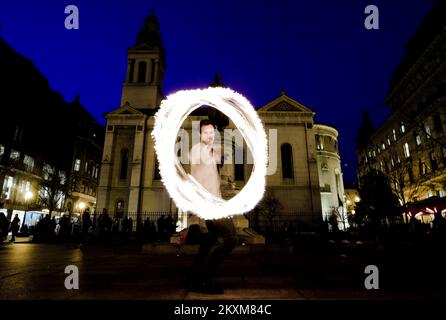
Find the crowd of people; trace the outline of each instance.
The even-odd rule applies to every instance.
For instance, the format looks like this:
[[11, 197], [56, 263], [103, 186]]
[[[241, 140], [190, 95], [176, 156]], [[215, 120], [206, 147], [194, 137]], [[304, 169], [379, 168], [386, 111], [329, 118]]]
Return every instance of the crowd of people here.
[[0, 229], [1, 243], [8, 239], [8, 235], [12, 235], [9, 241], [14, 243], [17, 236], [32, 236], [33, 241], [41, 242], [64, 241], [78, 241], [83, 242], [95, 237], [101, 239], [109, 240], [113, 239], [126, 240], [133, 239], [144, 242], [169, 242], [171, 237], [176, 231], [176, 222], [172, 215], [162, 215], [158, 217], [147, 218], [143, 220], [140, 218], [134, 220], [131, 216], [123, 215], [119, 217], [112, 217], [106, 212], [90, 215], [90, 212], [84, 212], [80, 218], [72, 217], [68, 214], [64, 214], [59, 217], [51, 217], [48, 213], [40, 219], [33, 227], [22, 224], [17, 214], [10, 222], [4, 213], [0, 212]]

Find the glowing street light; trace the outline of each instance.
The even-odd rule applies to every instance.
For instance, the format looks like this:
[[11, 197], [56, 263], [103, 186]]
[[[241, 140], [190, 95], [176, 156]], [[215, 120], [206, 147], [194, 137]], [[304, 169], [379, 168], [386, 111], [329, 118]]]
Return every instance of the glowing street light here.
[[86, 204], [84, 202], [80, 202], [78, 205], [79, 209], [82, 210], [86, 207]]
[[31, 191], [27, 191], [24, 196], [25, 201], [27, 201], [33, 197], [33, 193]]

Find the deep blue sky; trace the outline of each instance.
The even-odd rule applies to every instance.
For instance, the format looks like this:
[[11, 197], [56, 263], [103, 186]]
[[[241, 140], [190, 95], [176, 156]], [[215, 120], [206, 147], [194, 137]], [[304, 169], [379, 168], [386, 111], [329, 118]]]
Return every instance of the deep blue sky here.
[[[166, 95], [180, 89], [208, 86], [215, 72], [220, 72], [224, 83], [244, 95], [258, 108], [279, 96], [283, 87], [288, 95], [316, 112], [316, 122], [332, 124], [340, 131], [339, 143], [346, 182], [356, 180], [355, 139], [363, 111], [368, 109], [376, 125], [382, 123], [389, 113], [389, 107], [384, 103], [392, 73], [403, 55], [406, 42], [433, 4], [433, 0], [366, 0], [322, 0], [294, 1], [272, 0], [258, 1], [126, 0], [70, 0], [23, 0], [19, 1], [1, 1], [0, 6], [0, 35], [19, 52], [32, 60], [48, 79], [53, 89], [60, 92], [70, 102], [78, 93], [84, 106], [103, 124], [103, 113], [119, 107], [122, 84], [126, 70], [126, 49], [133, 44], [145, 17], [155, 7], [167, 53], [164, 91]], [[70, 4], [78, 5], [80, 13], [80, 30], [66, 30], [64, 26], [64, 7]], [[380, 11], [380, 30], [365, 30], [364, 25], [364, 8], [369, 4], [377, 5]]]

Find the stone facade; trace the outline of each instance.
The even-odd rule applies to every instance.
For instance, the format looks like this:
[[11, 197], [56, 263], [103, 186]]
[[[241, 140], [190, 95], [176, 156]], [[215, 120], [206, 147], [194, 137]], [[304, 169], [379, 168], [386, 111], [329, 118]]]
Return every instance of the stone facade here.
[[[137, 44], [128, 50], [129, 61], [126, 81], [123, 86], [121, 106], [105, 115], [107, 121], [99, 186], [97, 207], [99, 211], [104, 209], [110, 213], [123, 212], [137, 213], [146, 212], [159, 212], [177, 214], [177, 209], [161, 182], [157, 167], [153, 140], [151, 136], [154, 123], [154, 116], [162, 98], [162, 82], [164, 70], [164, 51], [159, 35], [158, 24], [154, 16], [149, 16], [140, 33], [155, 33], [149, 38], [158, 40], [149, 44], [138, 38]], [[283, 92], [280, 96], [258, 110], [258, 114], [273, 142], [270, 146], [270, 162], [276, 163], [277, 167], [267, 177], [267, 192], [274, 195], [281, 204], [280, 214], [282, 219], [302, 219], [309, 225], [316, 226], [322, 219], [322, 209], [336, 204], [336, 189], [343, 200], [342, 174], [339, 155], [337, 149], [337, 131], [331, 127], [314, 124], [314, 112], [291, 98]], [[224, 165], [221, 171], [223, 185], [222, 190], [239, 190], [249, 178], [252, 166], [246, 163], [248, 155], [244, 143], [244, 157], [245, 163], [242, 167], [228, 164]], [[209, 111], [200, 108], [193, 112], [181, 126], [192, 137], [193, 123], [208, 117]], [[332, 144], [336, 143], [336, 148], [331, 149], [326, 153], [317, 150], [315, 139], [317, 132], [332, 139]], [[335, 201], [325, 194], [326, 201], [321, 199], [320, 184], [331, 184]], [[329, 168], [333, 173], [331, 178], [326, 177], [329, 173], [320, 174], [320, 161], [330, 159]], [[335, 187], [335, 171], [339, 178], [339, 189]], [[235, 129], [231, 119], [225, 129]], [[144, 61], [147, 69], [137, 65]], [[142, 69], [145, 76], [137, 76]], [[325, 177], [321, 183], [321, 176]]]

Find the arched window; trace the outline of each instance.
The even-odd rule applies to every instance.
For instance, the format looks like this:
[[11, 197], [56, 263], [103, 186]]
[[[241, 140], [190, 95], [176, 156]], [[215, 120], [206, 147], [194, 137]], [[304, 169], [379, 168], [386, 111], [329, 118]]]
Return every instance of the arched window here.
[[122, 149], [121, 154], [121, 158], [120, 175], [120, 179], [124, 180], [127, 178], [127, 174], [128, 164], [129, 153], [128, 149]]
[[155, 154], [155, 158], [154, 175], [154, 180], [161, 180], [161, 176], [159, 170], [159, 165], [158, 160]]
[[146, 73], [147, 65], [145, 61], [140, 61], [138, 65], [138, 82], [141, 83], [147, 82], [146, 81]]
[[292, 179], [294, 178], [293, 169], [293, 164], [292, 147], [290, 144], [286, 143], [281, 145], [281, 153], [282, 173], [282, 178], [285, 179]]

